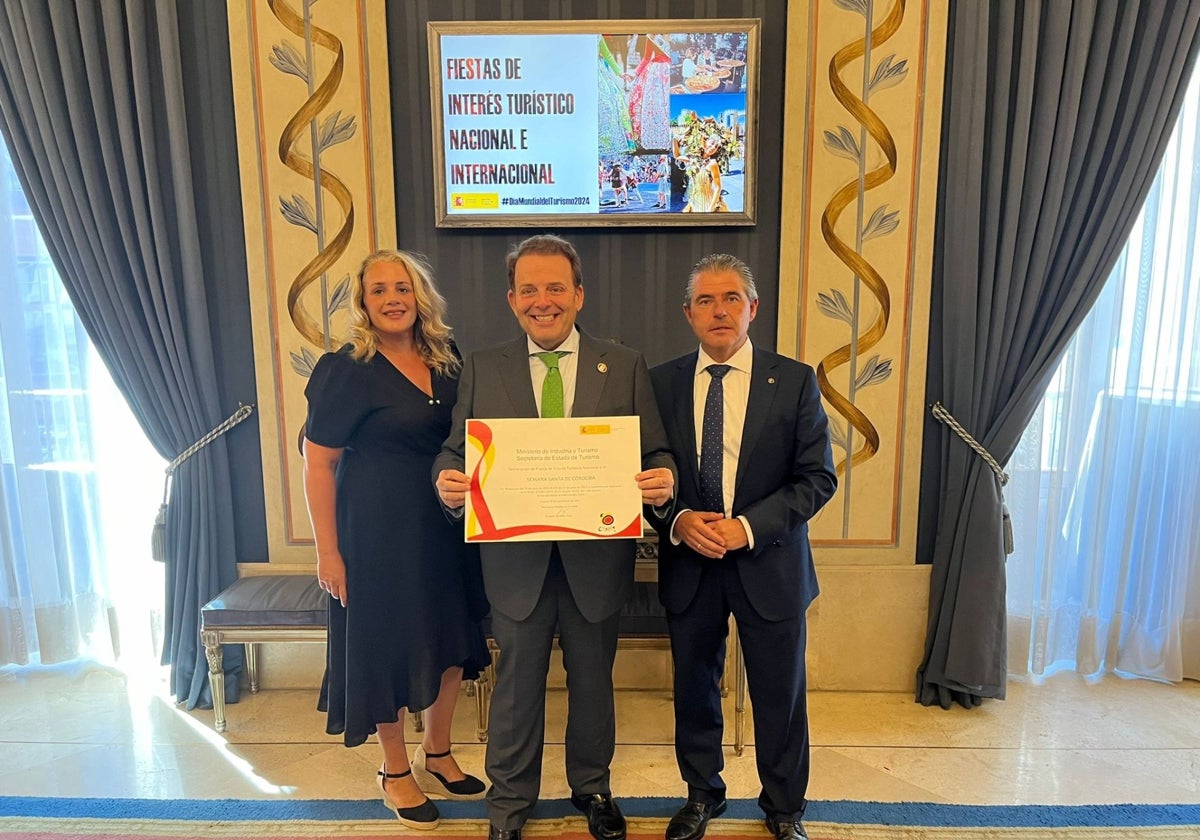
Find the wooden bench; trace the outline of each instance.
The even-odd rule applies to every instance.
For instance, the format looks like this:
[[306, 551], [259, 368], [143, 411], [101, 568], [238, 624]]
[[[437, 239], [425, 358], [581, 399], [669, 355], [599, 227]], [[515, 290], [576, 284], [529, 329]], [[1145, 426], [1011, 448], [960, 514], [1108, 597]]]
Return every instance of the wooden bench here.
[[[242, 577], [202, 607], [200, 635], [208, 663], [216, 732], [224, 732], [227, 727], [222, 645], [239, 643], [245, 645], [245, 666], [251, 693], [258, 693], [257, 644], [264, 642], [327, 642], [326, 595], [311, 574], [264, 574]], [[665, 614], [657, 598], [657, 546], [651, 541], [639, 541], [635, 591], [622, 613], [618, 649], [647, 650], [670, 650]], [[735, 628], [730, 627], [729, 656], [735, 679], [735, 753], [741, 756], [744, 746], [745, 677]], [[474, 695], [478, 741], [486, 741], [491, 692], [499, 650], [489, 635], [492, 664], [468, 689]], [[414, 727], [421, 732], [423, 720], [420, 713], [413, 713]]]
[[257, 644], [263, 642], [325, 642], [327, 638], [326, 595], [320, 588], [314, 575], [271, 574], [242, 577], [202, 607], [200, 634], [209, 668], [209, 681], [213, 699], [214, 727], [219, 733], [226, 730], [225, 697], [222, 644], [242, 643], [245, 647], [245, 667], [252, 693], [258, 692]]

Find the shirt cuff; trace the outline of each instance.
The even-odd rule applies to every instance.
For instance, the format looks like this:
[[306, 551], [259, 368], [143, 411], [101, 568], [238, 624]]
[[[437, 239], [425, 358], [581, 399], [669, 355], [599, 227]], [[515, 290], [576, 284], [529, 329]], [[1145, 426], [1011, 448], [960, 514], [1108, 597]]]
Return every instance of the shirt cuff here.
[[675, 524], [680, 516], [685, 513], [690, 511], [690, 509], [685, 509], [680, 511], [674, 518], [671, 523], [671, 527], [669, 531], [669, 539], [672, 545], [679, 546], [682, 542], [682, 540], [676, 537], [674, 530]]
[[754, 549], [755, 543], [753, 532], [749, 522], [744, 515], [739, 515], [737, 518], [743, 525], [748, 541], [747, 549], [752, 551]]

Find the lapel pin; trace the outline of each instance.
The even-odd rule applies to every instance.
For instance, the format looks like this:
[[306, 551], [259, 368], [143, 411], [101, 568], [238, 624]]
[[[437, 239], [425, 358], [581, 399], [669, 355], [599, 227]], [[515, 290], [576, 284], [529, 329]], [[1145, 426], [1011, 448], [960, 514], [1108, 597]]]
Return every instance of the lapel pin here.
[[601, 373], [606, 373], [608, 368], [606, 363], [601, 362], [597, 364], [597, 370]]
[[775, 380], [776, 381], [774, 377], [769, 377], [767, 381], [768, 381], [768, 384], [775, 384]]

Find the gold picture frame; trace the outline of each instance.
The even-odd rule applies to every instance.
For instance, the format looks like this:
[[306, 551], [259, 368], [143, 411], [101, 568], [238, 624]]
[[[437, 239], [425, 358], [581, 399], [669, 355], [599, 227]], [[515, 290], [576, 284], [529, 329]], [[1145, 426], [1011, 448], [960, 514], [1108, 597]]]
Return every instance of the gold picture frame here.
[[739, 226], [756, 224], [760, 18], [454, 22], [433, 20], [427, 24], [436, 226], [440, 227]]

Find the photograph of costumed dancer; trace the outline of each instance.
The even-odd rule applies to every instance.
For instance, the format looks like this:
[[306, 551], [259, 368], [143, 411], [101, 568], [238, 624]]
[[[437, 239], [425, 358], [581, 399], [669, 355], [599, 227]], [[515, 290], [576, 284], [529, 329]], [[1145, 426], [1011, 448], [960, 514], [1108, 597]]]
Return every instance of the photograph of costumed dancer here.
[[671, 148], [670, 105], [671, 58], [669, 41], [664, 35], [644, 35], [638, 37], [637, 44], [641, 51], [639, 62], [633, 72], [633, 81], [629, 96], [629, 110], [633, 131], [633, 138], [641, 151], [665, 151]]
[[625, 68], [616, 57], [613, 49], [614, 45], [625, 48], [626, 36], [622, 35], [612, 36], [606, 35], [599, 38], [598, 71], [598, 148], [600, 157], [630, 154], [635, 150], [632, 125], [626, 88], [627, 74]]
[[602, 212], [611, 212], [629, 207], [628, 170], [632, 162], [632, 153], [636, 150], [626, 88], [632, 78], [617, 55], [623, 56], [628, 44], [626, 35], [603, 35], [598, 40], [598, 109], [599, 205]]
[[[675, 164], [685, 173], [686, 179], [683, 186], [683, 213], [741, 212], [744, 205], [744, 139], [745, 121], [744, 96], [722, 96], [704, 95], [701, 102], [681, 103], [673, 124], [673, 156]], [[691, 97], [676, 96], [674, 100], [700, 100], [701, 96]], [[717, 115], [699, 116], [695, 107], [702, 107], [706, 113]], [[736, 107], [722, 108], [723, 104], [735, 105], [741, 103], [740, 112]], [[722, 103], [718, 101], [727, 98], [736, 102]]]

